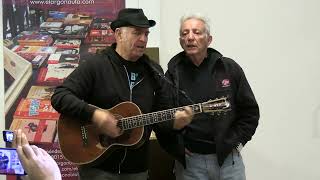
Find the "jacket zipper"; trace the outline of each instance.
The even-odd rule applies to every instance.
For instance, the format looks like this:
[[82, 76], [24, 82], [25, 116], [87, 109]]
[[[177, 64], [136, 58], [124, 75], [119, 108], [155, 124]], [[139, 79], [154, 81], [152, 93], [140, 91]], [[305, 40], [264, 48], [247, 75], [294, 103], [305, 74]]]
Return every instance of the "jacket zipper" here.
[[[132, 102], [132, 92], [133, 88], [141, 82], [144, 78], [144, 77], [136, 83], [132, 85], [130, 84], [130, 80], [128, 72], [125, 66], [123, 65], [124, 68], [127, 76], [129, 89], [130, 89], [130, 102]], [[118, 174], [121, 174], [121, 166], [125, 159], [127, 154], [127, 148], [125, 148], [125, 153], [123, 157], [118, 166], [119, 167]]]
[[130, 100], [132, 103], [132, 92], [133, 88], [141, 82], [144, 78], [144, 77], [136, 83], [132, 85], [130, 84], [130, 80], [128, 72], [125, 66], [123, 66], [125, 70], [127, 76], [129, 89], [130, 89]]

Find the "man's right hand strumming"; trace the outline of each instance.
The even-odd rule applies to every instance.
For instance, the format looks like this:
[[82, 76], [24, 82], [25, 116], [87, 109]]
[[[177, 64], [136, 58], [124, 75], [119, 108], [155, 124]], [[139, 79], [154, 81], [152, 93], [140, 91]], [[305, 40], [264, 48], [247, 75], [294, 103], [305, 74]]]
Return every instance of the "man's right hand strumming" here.
[[117, 126], [118, 121], [111, 113], [106, 110], [96, 109], [93, 115], [92, 120], [93, 123], [96, 127], [100, 134], [101, 133], [107, 135], [114, 138], [120, 136], [122, 133], [121, 129]]

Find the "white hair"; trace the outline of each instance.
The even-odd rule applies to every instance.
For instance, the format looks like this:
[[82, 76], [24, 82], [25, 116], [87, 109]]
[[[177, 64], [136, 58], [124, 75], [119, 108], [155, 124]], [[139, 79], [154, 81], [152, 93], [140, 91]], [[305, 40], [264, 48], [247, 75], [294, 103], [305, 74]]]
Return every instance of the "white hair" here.
[[205, 31], [209, 36], [210, 34], [210, 27], [209, 22], [210, 22], [209, 18], [206, 17], [198, 13], [195, 14], [185, 15], [181, 17], [180, 21], [180, 25], [179, 34], [181, 33], [181, 28], [184, 22], [190, 19], [195, 19], [199, 20], [203, 22], [205, 26]]

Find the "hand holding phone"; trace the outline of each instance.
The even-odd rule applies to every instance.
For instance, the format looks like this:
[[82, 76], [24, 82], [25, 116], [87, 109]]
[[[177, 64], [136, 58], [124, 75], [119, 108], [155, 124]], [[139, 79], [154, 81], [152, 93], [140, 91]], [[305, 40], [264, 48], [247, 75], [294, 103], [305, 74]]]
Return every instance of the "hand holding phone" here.
[[29, 145], [28, 141], [25, 134], [19, 129], [20, 130], [15, 131], [14, 134], [14, 140], [13, 138], [12, 146], [17, 148], [17, 153], [23, 167], [28, 175], [28, 178], [34, 180], [41, 180], [45, 179], [50, 180], [61, 180], [61, 174], [58, 166], [54, 159], [44, 150], [33, 145]]
[[25, 144], [27, 145], [19, 146], [17, 147], [17, 151], [22, 164], [28, 174], [29, 178], [33, 180], [44, 180], [42, 179], [51, 180], [61, 180], [61, 175], [60, 170], [57, 164], [53, 158], [44, 150], [33, 145]]
[[[19, 160], [17, 152], [15, 148], [0, 148], [0, 174], [13, 175], [24, 175], [26, 174], [24, 170], [20, 161]], [[4, 130], [3, 133], [3, 139], [5, 142], [12, 143], [14, 139], [14, 132], [9, 130]]]

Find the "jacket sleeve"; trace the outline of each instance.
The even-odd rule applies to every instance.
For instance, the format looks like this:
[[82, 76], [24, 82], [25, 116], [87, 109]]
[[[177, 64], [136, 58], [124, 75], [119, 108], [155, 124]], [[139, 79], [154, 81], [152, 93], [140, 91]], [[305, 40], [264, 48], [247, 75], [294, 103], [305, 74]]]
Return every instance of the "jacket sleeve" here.
[[236, 92], [234, 93], [235, 107], [235, 120], [232, 124], [227, 134], [228, 137], [226, 139], [232, 140], [232, 141], [237, 144], [233, 144], [234, 147], [244, 145], [251, 139], [255, 132], [258, 125], [258, 121], [260, 116], [259, 113], [259, 108], [253, 93], [243, 71], [240, 66], [233, 73], [237, 73], [233, 78], [236, 82]]
[[[90, 93], [90, 88], [94, 82], [95, 77], [94, 64], [92, 63], [85, 63], [82, 64], [68, 76], [65, 80], [62, 85], [56, 87], [55, 91], [51, 98], [51, 102], [53, 107], [60, 113], [70, 116], [78, 118], [82, 120], [91, 120], [93, 113], [96, 108], [87, 104], [88, 96]], [[85, 62], [90, 62], [89, 60]]]

